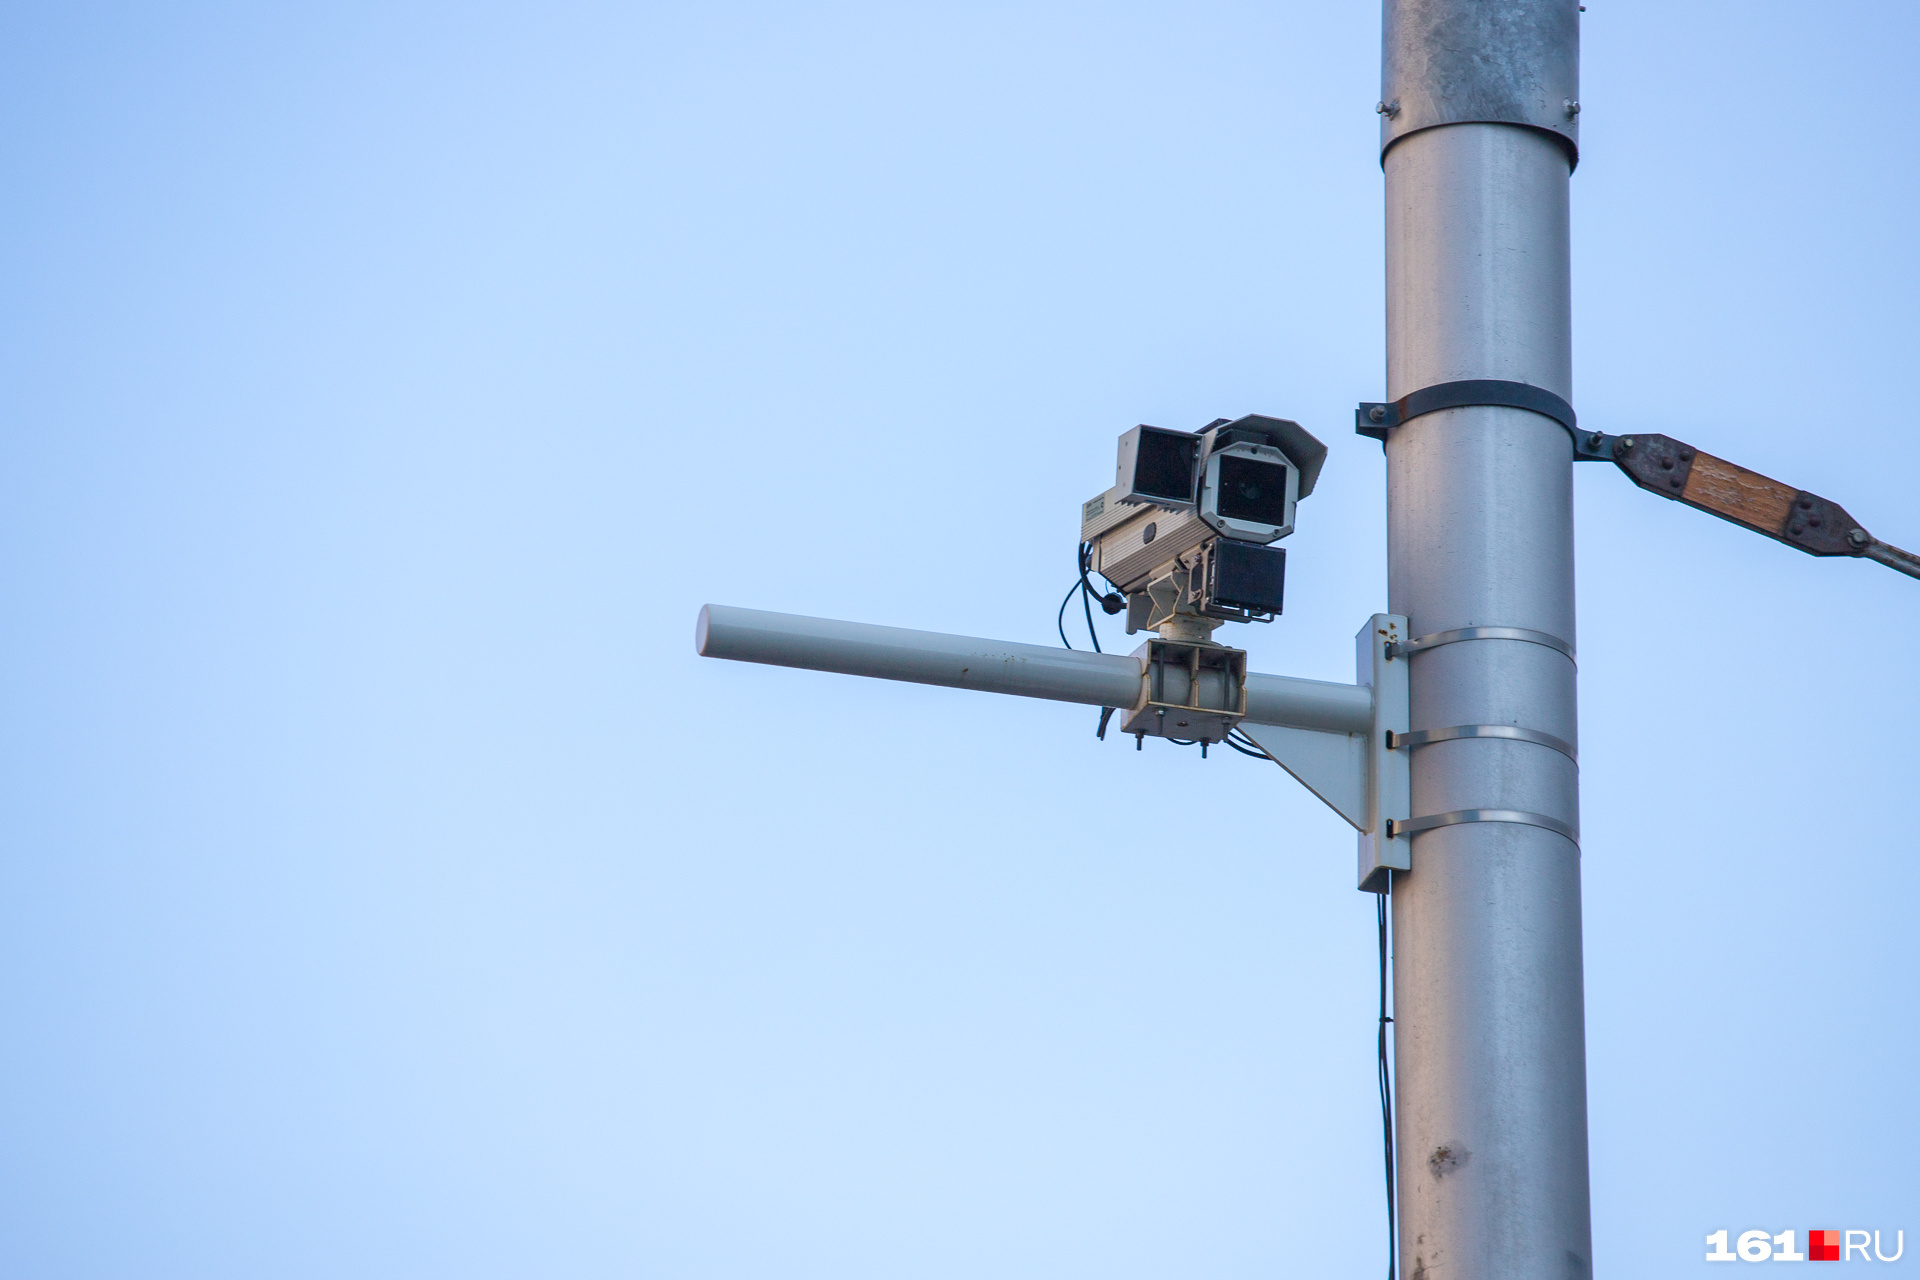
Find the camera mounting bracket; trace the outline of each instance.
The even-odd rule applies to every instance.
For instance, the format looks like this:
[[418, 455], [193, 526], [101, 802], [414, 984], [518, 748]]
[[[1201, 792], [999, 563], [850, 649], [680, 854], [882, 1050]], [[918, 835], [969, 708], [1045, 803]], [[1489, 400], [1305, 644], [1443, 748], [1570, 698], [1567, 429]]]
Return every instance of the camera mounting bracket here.
[[1125, 714], [1124, 732], [1219, 741], [1234, 727], [1360, 832], [1357, 887], [1380, 894], [1391, 890], [1391, 872], [1411, 869], [1410, 753], [1388, 746], [1409, 732], [1408, 661], [1388, 651], [1410, 640], [1406, 617], [1375, 614], [1356, 637], [1357, 684], [1247, 672], [1245, 652], [1207, 642], [1202, 635], [1152, 640], [1133, 655], [1103, 654], [710, 605], [700, 615], [694, 642], [703, 656], [836, 672], [1110, 708]]
[[1357, 888], [1381, 894], [1389, 891], [1391, 872], [1411, 869], [1411, 835], [1392, 826], [1410, 812], [1410, 771], [1408, 754], [1389, 745], [1408, 731], [1410, 713], [1408, 664], [1389, 655], [1391, 649], [1409, 639], [1406, 617], [1377, 613], [1356, 636], [1357, 684], [1370, 692], [1371, 711], [1366, 725], [1310, 725], [1302, 723], [1274, 724], [1246, 721], [1239, 727], [1246, 736], [1358, 831]]

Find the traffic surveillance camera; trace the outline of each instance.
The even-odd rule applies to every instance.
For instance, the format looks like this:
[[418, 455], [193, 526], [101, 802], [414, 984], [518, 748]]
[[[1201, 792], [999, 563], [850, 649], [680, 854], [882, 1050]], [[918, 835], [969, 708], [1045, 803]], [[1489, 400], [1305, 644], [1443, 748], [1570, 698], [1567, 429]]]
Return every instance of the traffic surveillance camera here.
[[1236, 420], [1219, 419], [1194, 433], [1141, 424], [1120, 436], [1115, 487], [1082, 505], [1083, 569], [1103, 575], [1126, 599], [1129, 633], [1158, 629], [1168, 638], [1201, 638], [1221, 621], [1269, 621], [1282, 611], [1286, 552], [1271, 545], [1294, 531], [1297, 501], [1311, 493], [1328, 449], [1295, 422], [1251, 414]]

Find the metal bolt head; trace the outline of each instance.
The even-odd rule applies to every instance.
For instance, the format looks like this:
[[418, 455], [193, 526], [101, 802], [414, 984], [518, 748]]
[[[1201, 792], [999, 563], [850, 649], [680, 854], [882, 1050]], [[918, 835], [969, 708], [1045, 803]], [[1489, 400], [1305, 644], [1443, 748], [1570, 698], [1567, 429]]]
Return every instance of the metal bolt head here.
[[1367, 415], [1370, 421], [1377, 423], [1383, 422], [1386, 416], [1385, 406], [1377, 404], [1370, 407]]
[[1850, 545], [1857, 549], [1865, 547], [1869, 541], [1869, 536], [1863, 529], [1854, 528], [1847, 535], [1847, 540]]

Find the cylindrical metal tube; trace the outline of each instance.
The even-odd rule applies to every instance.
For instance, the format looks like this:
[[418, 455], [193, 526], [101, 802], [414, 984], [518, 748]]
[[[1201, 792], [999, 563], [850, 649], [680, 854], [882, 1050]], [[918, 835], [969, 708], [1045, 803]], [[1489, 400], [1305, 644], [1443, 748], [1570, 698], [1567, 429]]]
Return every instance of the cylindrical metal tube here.
[[[1143, 670], [1139, 657], [1101, 654], [709, 604], [702, 609], [696, 625], [696, 651], [705, 656], [1009, 694], [1130, 710], [1144, 703]], [[1367, 732], [1370, 723], [1371, 691], [1363, 686], [1251, 673], [1247, 677], [1247, 719], [1259, 723], [1342, 732]]]
[[1372, 691], [1368, 687], [1249, 672], [1246, 678], [1246, 720], [1256, 723], [1343, 733], [1368, 733], [1371, 727]]
[[[1590, 1276], [1579, 848], [1551, 830], [1512, 822], [1463, 822], [1414, 835], [1411, 868], [1393, 883], [1401, 1274], [1507, 1280]], [[1526, 382], [1571, 399], [1567, 148], [1559, 136], [1514, 124], [1461, 123], [1424, 128], [1396, 139], [1386, 155], [1388, 399], [1445, 381], [1482, 378]], [[1570, 434], [1557, 422], [1522, 409], [1470, 406], [1426, 414], [1393, 431], [1388, 443], [1389, 601], [1415, 637], [1471, 626], [1520, 627], [1575, 641]], [[1408, 654], [1412, 729], [1509, 724], [1577, 743], [1574, 663], [1552, 647], [1510, 639], [1474, 639]], [[1423, 746], [1411, 760], [1412, 818], [1461, 810], [1520, 810], [1578, 826], [1577, 766], [1564, 754], [1529, 741], [1472, 736]], [[1448, 0], [1420, 4], [1431, 31]]]
[[825, 619], [709, 604], [701, 609], [696, 630], [696, 652], [707, 656], [1117, 708], [1132, 708], [1142, 700], [1142, 665], [1136, 658]]

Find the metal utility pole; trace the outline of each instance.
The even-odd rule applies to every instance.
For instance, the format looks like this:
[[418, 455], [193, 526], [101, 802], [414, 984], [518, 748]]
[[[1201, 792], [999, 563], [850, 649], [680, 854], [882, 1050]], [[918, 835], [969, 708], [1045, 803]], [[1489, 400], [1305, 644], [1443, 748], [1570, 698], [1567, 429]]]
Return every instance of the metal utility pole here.
[[[1407, 1280], [1570, 1280], [1591, 1275], [1586, 1109], [1578, 795], [1571, 424], [1527, 403], [1536, 389], [1572, 399], [1568, 202], [1578, 111], [1578, 0], [1384, 0], [1382, 118], [1386, 208], [1386, 350], [1389, 400], [1436, 388], [1453, 406], [1419, 414], [1387, 430], [1389, 610], [1408, 619], [1411, 724], [1469, 729], [1411, 752], [1411, 830], [1421, 830], [1412, 864], [1392, 885], [1400, 1259]], [[1478, 735], [1480, 726], [1518, 726], [1532, 739]]]

